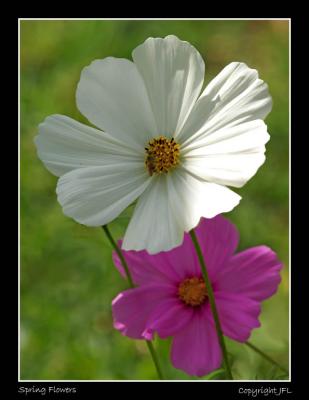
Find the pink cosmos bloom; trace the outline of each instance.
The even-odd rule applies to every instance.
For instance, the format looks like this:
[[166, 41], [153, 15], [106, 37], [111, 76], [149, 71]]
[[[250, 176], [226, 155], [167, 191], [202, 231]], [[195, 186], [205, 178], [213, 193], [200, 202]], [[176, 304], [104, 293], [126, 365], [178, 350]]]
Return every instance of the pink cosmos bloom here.
[[[162, 252], [151, 256], [145, 251], [123, 251], [135, 283], [138, 287], [121, 292], [112, 302], [114, 327], [129, 338], [151, 340], [155, 332], [162, 338], [173, 336], [171, 355], [172, 364], [190, 375], [202, 376], [221, 366], [222, 356], [211, 311], [197, 256], [189, 234], [185, 234], [184, 241], [182, 245], [168, 252]], [[224, 335], [240, 342], [247, 341], [253, 329], [260, 326], [258, 318], [261, 310], [261, 302], [275, 293], [281, 280], [280, 273], [282, 265], [273, 251], [265, 246], [259, 246], [234, 254], [238, 243], [239, 235], [234, 225], [220, 215], [212, 219], [203, 218], [195, 231], [207, 266]], [[113, 252], [113, 260], [120, 273], [124, 276], [124, 271], [117, 254]]]

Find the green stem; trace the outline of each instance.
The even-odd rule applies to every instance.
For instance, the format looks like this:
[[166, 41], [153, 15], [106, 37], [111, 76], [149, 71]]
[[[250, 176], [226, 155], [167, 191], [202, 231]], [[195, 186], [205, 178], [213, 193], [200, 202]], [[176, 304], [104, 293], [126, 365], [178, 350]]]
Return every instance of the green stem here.
[[152, 359], [155, 365], [159, 379], [161, 380], [165, 380], [164, 379], [162, 372], [155, 349], [152, 342], [147, 340], [146, 339], [146, 343], [150, 353], [152, 357]]
[[115, 241], [112, 236], [109, 230], [107, 225], [103, 225], [102, 227], [106, 235], [113, 247], [120, 259], [125, 271], [130, 287], [132, 288], [135, 286], [134, 285], [130, 271], [127, 263], [120, 249]]
[[203, 278], [205, 282], [207, 293], [214, 320], [218, 338], [220, 346], [222, 351], [226, 372], [229, 379], [233, 380], [233, 378], [228, 358], [225, 342], [221, 326], [218, 314], [213, 291], [211, 283], [208, 274], [202, 252], [197, 238], [193, 229], [189, 232], [196, 251], [200, 264], [202, 272]]
[[[109, 230], [107, 225], [103, 225], [102, 227], [106, 235], [110, 242], [120, 259], [125, 271], [129, 284], [130, 288], [134, 288], [135, 285], [134, 285], [132, 277], [127, 263], [120, 248], [119, 248], [117, 244], [113, 238]], [[161, 368], [160, 367], [157, 355], [154, 347], [152, 342], [146, 340], [146, 343], [157, 371], [158, 376], [160, 380], [164, 379]]]
[[261, 350], [254, 345], [249, 342], [245, 342], [246, 345], [257, 353], [271, 363], [276, 366], [281, 370], [287, 374], [288, 376], [289, 374], [288, 370], [283, 367], [274, 360]]

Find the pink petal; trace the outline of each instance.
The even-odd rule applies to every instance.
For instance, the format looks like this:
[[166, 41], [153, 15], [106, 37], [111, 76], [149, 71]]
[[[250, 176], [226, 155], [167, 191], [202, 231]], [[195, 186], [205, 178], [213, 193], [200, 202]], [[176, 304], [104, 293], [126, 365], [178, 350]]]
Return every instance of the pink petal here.
[[194, 314], [193, 308], [185, 305], [176, 297], [165, 301], [158, 305], [154, 311], [150, 316], [147, 322], [147, 332], [152, 332], [156, 331], [161, 338], [166, 338], [170, 336], [173, 336], [186, 326], [191, 320]]
[[[121, 250], [126, 260], [134, 282], [139, 285], [146, 284], [153, 282], [178, 282], [178, 277], [169, 266], [165, 258], [165, 253], [164, 252], [153, 255], [149, 255], [146, 251], [129, 251]], [[125, 271], [119, 258], [116, 252], [113, 250], [113, 262], [123, 277], [126, 277]], [[122, 246], [122, 240], [118, 240], [118, 246]]]
[[258, 317], [261, 311], [260, 304], [256, 301], [248, 298], [240, 294], [220, 292], [215, 292], [215, 299], [223, 333], [230, 338], [240, 342], [244, 342], [247, 341], [251, 333], [252, 329], [261, 326]]
[[201, 218], [199, 225], [195, 229], [199, 244], [201, 246], [203, 254], [210, 277], [213, 281], [220, 271], [224, 271], [224, 266], [226, 262], [234, 253], [237, 247], [239, 239], [239, 234], [235, 227], [231, 222], [220, 215], [219, 215], [211, 219]]
[[[129, 251], [121, 250], [127, 262], [135, 283], [140, 284], [146, 284], [150, 282], [167, 282], [178, 283], [185, 278], [198, 275], [201, 275], [199, 267], [198, 260], [193, 247], [192, 242], [188, 234], [186, 234], [182, 245], [167, 252], [161, 252], [150, 256], [146, 251]], [[116, 252], [113, 252], [113, 262], [123, 276], [125, 275], [121, 262]], [[118, 245], [121, 245], [122, 241], [118, 241]]]
[[209, 308], [204, 308], [200, 310], [196, 310], [194, 315], [189, 324], [183, 330], [176, 334], [173, 340], [171, 354], [171, 358], [173, 366], [182, 370], [190, 375], [203, 376], [220, 367], [222, 358], [221, 351], [215, 329], [209, 317]]
[[146, 337], [150, 340], [152, 339], [152, 332], [147, 332], [147, 322], [151, 313], [155, 310], [156, 307], [167, 300], [175, 297], [175, 288], [170, 285], [149, 284], [142, 287], [127, 290], [119, 294], [112, 302], [112, 310], [114, 322], [114, 327], [126, 336], [137, 339], [142, 339]]
[[194, 276], [201, 276], [201, 272], [196, 252], [189, 234], [185, 234], [184, 239], [182, 245], [164, 253], [160, 253], [164, 258], [170, 267], [178, 277], [178, 282], [186, 278]]
[[269, 248], [265, 246], [259, 246], [248, 249], [233, 256], [224, 270], [220, 275], [216, 284], [217, 290], [239, 293], [256, 300], [261, 301], [269, 297], [275, 293], [281, 280], [280, 271], [282, 269], [283, 265], [278, 259], [275, 253]]

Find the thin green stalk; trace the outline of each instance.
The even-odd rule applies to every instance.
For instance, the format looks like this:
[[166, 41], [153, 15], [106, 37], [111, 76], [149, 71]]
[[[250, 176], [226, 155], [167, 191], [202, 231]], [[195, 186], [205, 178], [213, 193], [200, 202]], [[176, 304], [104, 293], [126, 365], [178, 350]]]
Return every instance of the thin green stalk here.
[[246, 345], [268, 361], [277, 367], [288, 375], [290, 375], [289, 374], [288, 370], [283, 367], [274, 360], [261, 350], [251, 343], [249, 342], [245, 342]]
[[132, 288], [135, 286], [134, 285], [130, 271], [127, 263], [120, 249], [115, 241], [112, 236], [109, 230], [107, 225], [103, 225], [102, 227], [106, 235], [113, 247], [120, 259], [125, 271], [130, 287]]
[[159, 362], [158, 357], [152, 342], [146, 340], [146, 343], [150, 353], [151, 353], [152, 358], [156, 368], [158, 376], [160, 380], [164, 380], [164, 379], [161, 368]]
[[[120, 248], [118, 246], [111, 234], [109, 230], [107, 225], [103, 225], [102, 227], [104, 231], [112, 246], [116, 252], [120, 259], [125, 271], [129, 284], [130, 288], [134, 288], [134, 285], [132, 277], [127, 263]], [[160, 380], [164, 379], [161, 368], [160, 367], [157, 355], [154, 347], [152, 342], [146, 340], [146, 343], [157, 371], [158, 376]]]
[[233, 378], [229, 362], [224, 338], [220, 322], [216, 306], [212, 286], [208, 274], [206, 266], [200, 246], [197, 238], [193, 229], [189, 232], [196, 251], [200, 264], [202, 272], [203, 278], [205, 282], [207, 292], [212, 313], [214, 318], [215, 324], [216, 329], [219, 342], [222, 351], [224, 362], [225, 368], [229, 379], [233, 380]]

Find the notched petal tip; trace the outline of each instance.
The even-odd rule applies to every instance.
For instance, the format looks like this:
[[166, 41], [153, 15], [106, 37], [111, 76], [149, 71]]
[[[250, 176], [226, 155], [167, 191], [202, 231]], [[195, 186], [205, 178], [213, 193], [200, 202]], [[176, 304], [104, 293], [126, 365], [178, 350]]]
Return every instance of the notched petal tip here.
[[146, 250], [149, 255], [154, 255], [163, 252], [168, 252], [173, 249], [179, 247], [183, 243], [184, 231], [182, 237], [182, 238], [176, 241], [170, 242], [163, 241], [163, 242], [158, 244], [154, 244], [152, 239], [146, 240], [148, 239], [131, 242], [130, 238], [128, 238], [128, 235], [125, 235], [121, 247], [122, 250], [127, 251], [141, 251]]
[[145, 340], [150, 341], [153, 339], [154, 334], [153, 330], [146, 328], [142, 333], [141, 335]]
[[112, 301], [112, 306], [114, 305], [124, 297], [123, 293], [119, 293]]

